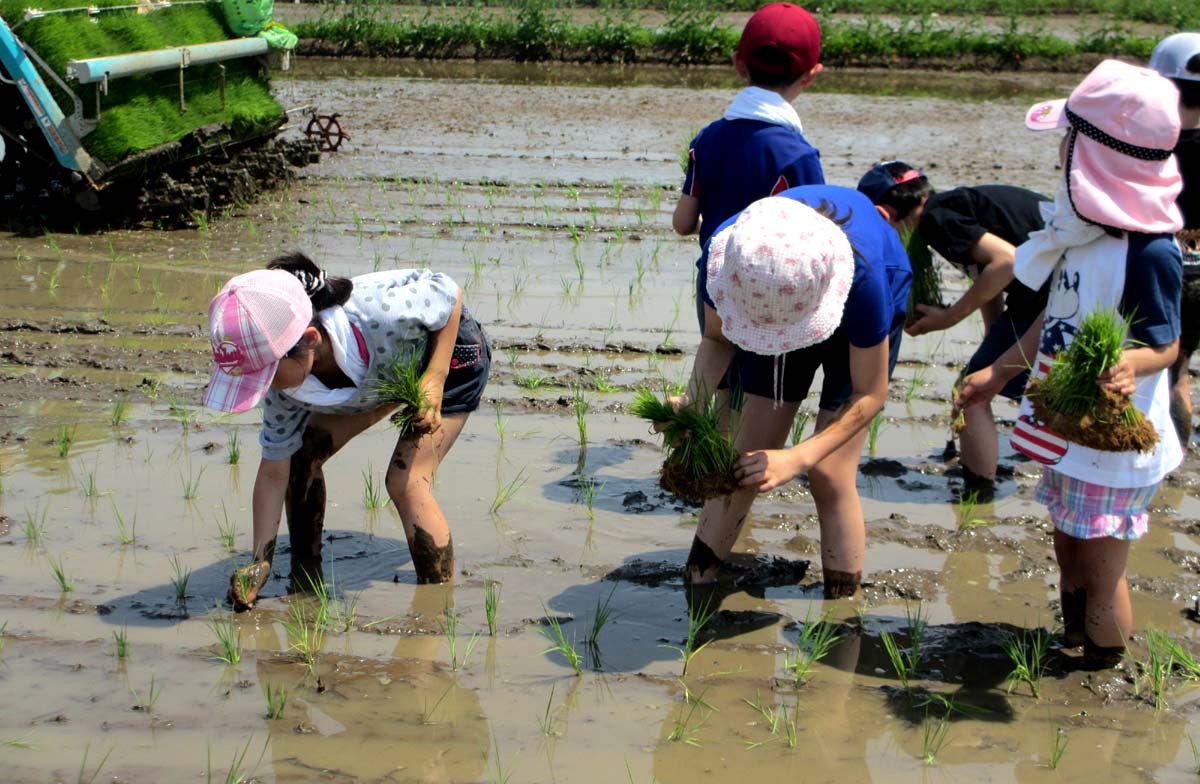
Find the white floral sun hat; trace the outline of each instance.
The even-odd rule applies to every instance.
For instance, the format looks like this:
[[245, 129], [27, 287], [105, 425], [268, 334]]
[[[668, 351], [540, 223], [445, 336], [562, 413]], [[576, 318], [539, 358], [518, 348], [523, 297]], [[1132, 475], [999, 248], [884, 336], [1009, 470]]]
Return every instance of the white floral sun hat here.
[[854, 275], [854, 255], [849, 241], [840, 227], [805, 204], [787, 197], [769, 197], [751, 204], [733, 224], [711, 238], [707, 271], [707, 284], [726, 337], [740, 348], [757, 354], [776, 356], [825, 341], [839, 327]]

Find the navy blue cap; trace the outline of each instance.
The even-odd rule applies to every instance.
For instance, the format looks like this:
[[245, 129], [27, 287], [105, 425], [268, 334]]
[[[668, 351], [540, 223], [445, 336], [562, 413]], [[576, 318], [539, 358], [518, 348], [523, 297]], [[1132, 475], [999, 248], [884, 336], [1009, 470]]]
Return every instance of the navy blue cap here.
[[[873, 167], [858, 181], [857, 190], [870, 198], [873, 203], [877, 204], [884, 198], [887, 193], [900, 184], [918, 179], [927, 179], [920, 170], [901, 161], [880, 162]], [[906, 168], [900, 174], [896, 175], [889, 173], [888, 168], [898, 165]]]

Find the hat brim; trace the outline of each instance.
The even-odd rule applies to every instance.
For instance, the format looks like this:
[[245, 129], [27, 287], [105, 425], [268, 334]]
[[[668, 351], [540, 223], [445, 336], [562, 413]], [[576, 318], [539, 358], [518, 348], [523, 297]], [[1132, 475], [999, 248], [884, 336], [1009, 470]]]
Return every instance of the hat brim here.
[[736, 226], [736, 222], [710, 239], [708, 262], [706, 276], [709, 292], [722, 323], [722, 334], [741, 349], [760, 355], [779, 355], [821, 343], [831, 337], [840, 325], [854, 274], [853, 253], [846, 239], [846, 262], [834, 266], [827, 289], [818, 306], [810, 315], [793, 324], [764, 328], [744, 318], [734, 308], [723, 306], [723, 280], [719, 275], [725, 264], [725, 252], [730, 234]]
[[257, 371], [235, 375], [229, 373], [217, 366], [213, 369], [203, 403], [208, 407], [228, 413], [241, 413], [254, 407], [264, 398], [274, 377], [279, 362], [275, 362]]
[[1028, 129], [1036, 131], [1044, 131], [1065, 128], [1069, 123], [1065, 113], [1066, 99], [1055, 99], [1040, 102], [1029, 109], [1025, 116], [1025, 125]]

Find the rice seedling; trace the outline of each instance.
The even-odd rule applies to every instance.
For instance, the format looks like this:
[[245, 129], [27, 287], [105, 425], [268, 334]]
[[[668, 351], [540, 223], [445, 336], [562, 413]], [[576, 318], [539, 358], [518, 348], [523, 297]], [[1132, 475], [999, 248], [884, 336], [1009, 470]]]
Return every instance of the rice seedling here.
[[619, 387], [613, 384], [604, 376], [596, 375], [593, 380], [593, 385], [596, 390], [601, 393], [610, 393], [618, 391]]
[[602, 484], [597, 488], [595, 477], [580, 477], [578, 481], [579, 495], [580, 499], [584, 504], [587, 510], [589, 520], [594, 520], [594, 504], [597, 493], [606, 485]]
[[177, 554], [173, 554], [170, 560], [172, 572], [170, 579], [174, 593], [177, 602], [182, 603], [186, 602], [191, 574], [191, 569], [183, 564], [180, 560]]
[[[1054, 738], [1050, 754], [1046, 766], [1051, 770], [1057, 770], [1058, 767], [1069, 743], [1069, 737], [1064, 733], [1062, 728], [1058, 727], [1055, 731]], [[1193, 741], [1193, 751], [1195, 754], [1195, 745]]]
[[958, 529], [963, 530], [989, 525], [989, 519], [975, 515], [980, 502], [978, 499], [979, 495], [977, 489], [970, 492], [960, 494], [957, 505]]
[[76, 784], [93, 784], [103, 769], [114, 750], [115, 746], [109, 749], [96, 767], [92, 770], [90, 774], [87, 773], [87, 762], [90, 751], [90, 739], [85, 745], [85, 749], [82, 761], [77, 775]]
[[[772, 736], [776, 734], [787, 710], [782, 706], [767, 705], [761, 701], [760, 695], [756, 691], [756, 697], [753, 701], [747, 698], [743, 698], [743, 702], [756, 711], [767, 723], [767, 728]], [[749, 750], [763, 745], [770, 741], [760, 741], [756, 742], [747, 742], [746, 747]]]
[[288, 694], [286, 687], [282, 685], [276, 686], [269, 682], [265, 682], [265, 695], [267, 707], [266, 718], [269, 720], [281, 719], [287, 704]]
[[925, 765], [934, 765], [946, 742], [949, 727], [948, 720], [948, 714], [943, 714], [935, 720], [927, 712], [923, 722], [922, 733], [922, 760]]
[[604, 627], [613, 618], [614, 612], [611, 606], [611, 601], [616, 589], [615, 583], [608, 595], [602, 599], [598, 597], [596, 607], [593, 614], [591, 628], [584, 641], [588, 645], [593, 646], [597, 645], [599, 636]]
[[722, 427], [719, 403], [706, 395], [706, 401], [676, 408], [670, 402], [661, 399], [650, 390], [643, 387], [636, 393], [630, 409], [633, 414], [656, 424], [664, 434], [666, 455], [660, 475], [660, 484], [665, 490], [688, 500], [700, 502], [732, 492], [738, 486], [733, 474], [733, 466], [739, 455]]
[[1126, 346], [1130, 320], [1110, 308], [1090, 312], [1083, 320], [1068, 347], [1057, 355], [1046, 376], [1032, 383], [1028, 392], [1038, 418], [1062, 436], [1088, 447], [1109, 451], [1147, 451], [1157, 442], [1157, 433], [1129, 399], [1101, 389], [1095, 382], [1096, 377], [1118, 363]]
[[288, 614], [280, 620], [289, 641], [288, 652], [295, 652], [305, 664], [310, 675], [316, 675], [320, 652], [324, 642], [325, 632], [325, 620], [320, 612], [310, 619], [305, 608], [306, 602], [295, 597], [290, 605]]
[[784, 667], [786, 671], [791, 673], [794, 685], [798, 688], [805, 683], [814, 664], [827, 655], [834, 644], [842, 637], [837, 632], [837, 626], [829, 621], [833, 610], [826, 610], [816, 622], [811, 622], [807, 614], [802, 626], [797, 649], [786, 653]]
[[215, 519], [218, 531], [218, 540], [221, 546], [228, 551], [232, 552], [236, 549], [237, 527], [236, 522], [230, 519], [223, 499], [221, 505], [222, 513], [222, 517]]
[[5, 623], [0, 624], [0, 655], [2, 655], [6, 645], [6, 637], [7, 621], [3, 622]]
[[56, 431], [53, 441], [58, 457], [64, 459], [68, 456], [75, 437], [76, 425], [62, 425]]
[[183, 495], [184, 500], [192, 501], [200, 498], [199, 491], [201, 478], [207, 466], [203, 466], [195, 476], [191, 475], [189, 466], [189, 472], [187, 476], [180, 475]]
[[568, 640], [557, 617], [553, 616], [543, 605], [546, 624], [539, 629], [551, 644], [551, 646], [542, 651], [542, 655], [557, 653], [561, 655], [572, 668], [577, 676], [582, 675], [582, 658], [576, 649], [574, 637]]
[[232, 615], [227, 614], [223, 616], [215, 616], [210, 621], [209, 626], [217, 641], [218, 649], [216, 655], [219, 660], [224, 662], [228, 665], [235, 665], [240, 662], [242, 654], [241, 648], [240, 635], [236, 629]]
[[908, 310], [909, 318], [914, 320], [918, 313], [915, 305], [930, 305], [943, 308], [944, 302], [942, 292], [940, 275], [928, 246], [915, 229], [902, 233], [901, 240], [909, 257], [913, 275], [913, 281], [910, 289]]
[[485, 577], [484, 582], [484, 605], [489, 635], [495, 637], [497, 628], [497, 616], [498, 606], [501, 590], [501, 586], [500, 582], [490, 577]]
[[881, 632], [881, 639], [893, 668], [901, 684], [902, 691], [910, 692], [910, 679], [916, 674], [920, 659], [920, 647], [924, 629], [928, 622], [922, 617], [922, 605], [918, 604], [915, 613], [911, 611], [911, 607], [906, 604], [905, 612], [909, 637], [909, 649], [902, 651], [892, 634], [885, 630]]
[[575, 413], [579, 442], [581, 448], [586, 448], [587, 444], [587, 417], [590, 407], [590, 400], [581, 386], [576, 386], [573, 391], [572, 405]]
[[1188, 738], [1193, 756], [1193, 763], [1192, 772], [1200, 776], [1200, 748], [1193, 737], [1189, 733]]
[[33, 732], [27, 732], [26, 734], [0, 742], [0, 745], [10, 748], [14, 748], [26, 750], [31, 750], [35, 748], [32, 742]]
[[509, 501], [526, 483], [527, 479], [524, 474], [525, 468], [523, 467], [514, 478], [507, 483], [498, 486], [496, 493], [489, 511], [493, 514], [497, 513], [503, 505]]
[[226, 460], [229, 465], [238, 465], [240, 461], [241, 451], [241, 445], [238, 431], [235, 430], [230, 433], [227, 439], [227, 453]]
[[555, 719], [553, 707], [553, 703], [555, 694], [555, 687], [552, 685], [551, 691], [545, 706], [544, 712], [542, 716], [536, 717], [539, 727], [543, 736], [548, 737], [554, 736], [559, 734], [555, 729]]
[[52, 295], [55, 294], [60, 285], [63, 268], [62, 263], [52, 270], [47, 282], [47, 291], [51, 293]]
[[905, 403], [910, 405], [918, 390], [924, 386], [926, 377], [926, 368], [922, 367], [914, 368], [914, 369], [905, 393]]
[[156, 686], [155, 676], [152, 676], [150, 682], [147, 693], [144, 697], [134, 688], [132, 684], [127, 684], [130, 691], [134, 698], [134, 704], [132, 708], [135, 711], [147, 713], [153, 713], [155, 707], [161, 696], [161, 689]]
[[879, 434], [882, 429], [884, 423], [882, 410], [872, 418], [868, 425], [867, 430], [867, 442], [868, 452], [870, 457], [875, 457], [877, 448]]
[[423, 695], [423, 710], [421, 716], [422, 724], [429, 725], [435, 724], [434, 715], [436, 711], [453, 689], [454, 685], [452, 682], [434, 701], [431, 706], [428, 695]]
[[368, 467], [362, 471], [364, 485], [363, 494], [363, 501], [365, 509], [370, 512], [378, 511], [386, 507], [390, 502], [390, 498], [387, 494], [383, 483], [377, 483], [373, 472], [373, 468], [369, 462]]
[[60, 593], [68, 593], [74, 591], [74, 580], [67, 575], [61, 556], [59, 559], [49, 558], [48, 559], [54, 578], [60, 589]]
[[48, 506], [41, 509], [40, 516], [26, 508], [24, 519], [22, 523], [22, 531], [26, 539], [31, 543], [40, 543], [44, 536], [46, 528], [46, 518], [48, 510]]
[[698, 719], [695, 718], [696, 711], [705, 705], [702, 696], [698, 699], [685, 699], [680, 705], [676, 714], [673, 727], [667, 738], [671, 742], [681, 742], [691, 746], [697, 747], [701, 746], [698, 734], [699, 731], [711, 716], [714, 710], [707, 708], [708, 713]]
[[495, 426], [499, 439], [499, 445], [501, 449], [504, 447], [507, 433], [507, 421], [503, 414], [502, 408], [500, 402], [496, 401], [494, 405], [494, 409], [496, 417]]
[[1200, 680], [1200, 662], [1178, 641], [1164, 631], [1153, 626], [1147, 626], [1145, 634], [1148, 649], [1156, 650], [1160, 659], [1171, 658], [1175, 672], [1188, 680]]
[[437, 622], [443, 636], [447, 644], [450, 657], [450, 665], [452, 670], [457, 670], [464, 667], [478, 641], [478, 632], [473, 632], [469, 636], [463, 649], [461, 661], [459, 657], [459, 638], [458, 633], [460, 622], [460, 614], [447, 597], [442, 613]]
[[431, 403], [421, 383], [422, 371], [421, 363], [422, 357], [416, 353], [397, 359], [381, 373], [380, 379], [376, 383], [374, 391], [379, 400], [399, 406], [388, 420], [400, 430], [401, 436], [415, 440], [428, 433], [427, 428], [417, 426], [416, 419], [422, 410], [430, 408]]
[[515, 379], [515, 382], [518, 386], [531, 391], [539, 388], [549, 380], [549, 377], [542, 374], [535, 370], [530, 370], [525, 374]]
[[1007, 693], [1011, 693], [1021, 682], [1028, 683], [1033, 698], [1040, 699], [1041, 683], [1045, 666], [1045, 659], [1049, 645], [1049, 636], [1040, 629], [1027, 631], [1022, 629], [1019, 634], [1008, 634], [1004, 642], [1004, 651], [1014, 666], [1008, 677]]
[[114, 653], [118, 660], [122, 660], [128, 658], [130, 650], [130, 644], [128, 638], [127, 626], [123, 626], [122, 629], [113, 632], [114, 646]]
[[791, 444], [794, 445], [799, 444], [803, 439], [803, 434], [812, 416], [812, 412], [801, 407], [797, 412], [796, 416], [793, 422], [790, 434]]
[[113, 428], [120, 428], [125, 422], [128, 415], [128, 401], [124, 399], [117, 399], [113, 404], [110, 414], [110, 423]]
[[96, 481], [96, 470], [86, 472], [85, 480], [81, 482], [81, 488], [85, 497], [90, 498], [95, 498], [107, 495], [111, 495], [111, 491], [101, 491]]
[[[250, 784], [257, 780], [251, 774], [253, 770], [261, 761], [267, 748], [267, 742], [264, 743], [259, 759], [251, 769], [251, 773], [243, 773], [243, 767], [247, 753], [253, 740], [253, 734], [238, 751], [236, 747], [229, 767], [223, 779], [218, 779], [227, 784]], [[206, 784], [213, 784], [214, 779], [211, 758], [211, 745], [207, 749], [206, 772]]]
[[513, 771], [505, 768], [501, 755], [500, 749], [495, 734], [493, 726], [489, 725], [492, 738], [492, 745], [494, 749], [494, 753], [492, 757], [495, 768], [495, 775], [497, 784], [508, 784]]
[[682, 662], [682, 668], [681, 677], [686, 677], [688, 666], [695, 655], [708, 646], [711, 641], [705, 642], [697, 646], [698, 635], [701, 631], [715, 615], [718, 607], [710, 607], [712, 600], [701, 603], [690, 602], [688, 608], [688, 631], [682, 647], [670, 645], [659, 645], [659, 647], [674, 650], [680, 655]]
[[119, 507], [112, 501], [113, 509], [117, 527], [118, 539], [124, 547], [134, 542], [136, 538], [136, 513], [131, 523], [127, 523]]

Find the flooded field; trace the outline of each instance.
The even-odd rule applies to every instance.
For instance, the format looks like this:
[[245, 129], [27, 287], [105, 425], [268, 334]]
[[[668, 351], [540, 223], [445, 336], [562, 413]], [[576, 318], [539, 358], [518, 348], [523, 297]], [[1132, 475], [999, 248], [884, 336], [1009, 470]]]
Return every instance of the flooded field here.
[[[339, 112], [353, 140], [289, 187], [197, 231], [0, 238], [0, 629], [0, 777], [7, 781], [521, 782], [874, 781], [1194, 781], [1197, 690], [1181, 675], [1147, 666], [1143, 630], [1151, 624], [1197, 652], [1197, 627], [1185, 616], [1200, 573], [1200, 463], [1192, 456], [1156, 498], [1150, 534], [1134, 546], [1130, 562], [1138, 636], [1122, 669], [1089, 676], [1051, 642], [1038, 697], [1025, 682], [1008, 689], [1007, 638], [1056, 628], [1057, 580], [1044, 509], [1031, 500], [1034, 470], [1002, 449], [1005, 478], [995, 504], [954, 504], [958, 467], [944, 460], [950, 382], [980, 336], [978, 322], [904, 343], [883, 426], [859, 480], [868, 522], [867, 585], [860, 599], [822, 602], [814, 504], [801, 482], [759, 498], [737, 550], [731, 589], [711, 623], [692, 635], [680, 577], [697, 512], [658, 490], [659, 442], [624, 409], [637, 386], [685, 380], [697, 337], [691, 301], [695, 241], [669, 233], [682, 145], [729, 102], [729, 85], [677, 72], [305, 62], [276, 85], [285, 102]], [[256, 414], [220, 418], [198, 406], [210, 359], [202, 327], [207, 301], [228, 277], [296, 247], [339, 275], [426, 264], [455, 276], [497, 346], [486, 401], [437, 475], [437, 494], [453, 527], [459, 573], [453, 586], [417, 586], [398, 516], [378, 498], [394, 435], [381, 425], [354, 441], [329, 467], [324, 572], [331, 594], [325, 622], [314, 633], [315, 600], [288, 599], [286, 546], [258, 609], [232, 618], [223, 600], [229, 572], [248, 557], [250, 499], [258, 457]], [[877, 73], [878, 78], [831, 78], [797, 105], [832, 183], [850, 185], [875, 160], [897, 157], [926, 166], [937, 187], [999, 181], [1052, 192], [1056, 139], [1024, 133], [1021, 110], [1033, 98], [1066, 94], [1072, 76], [971, 78], [958, 89], [939, 78]], [[806, 667], [812, 622], [827, 612], [837, 636], [824, 659]], [[900, 678], [886, 651], [889, 638], [911, 665]], [[497, 596], [494, 635], [488, 632], [488, 596]]]

